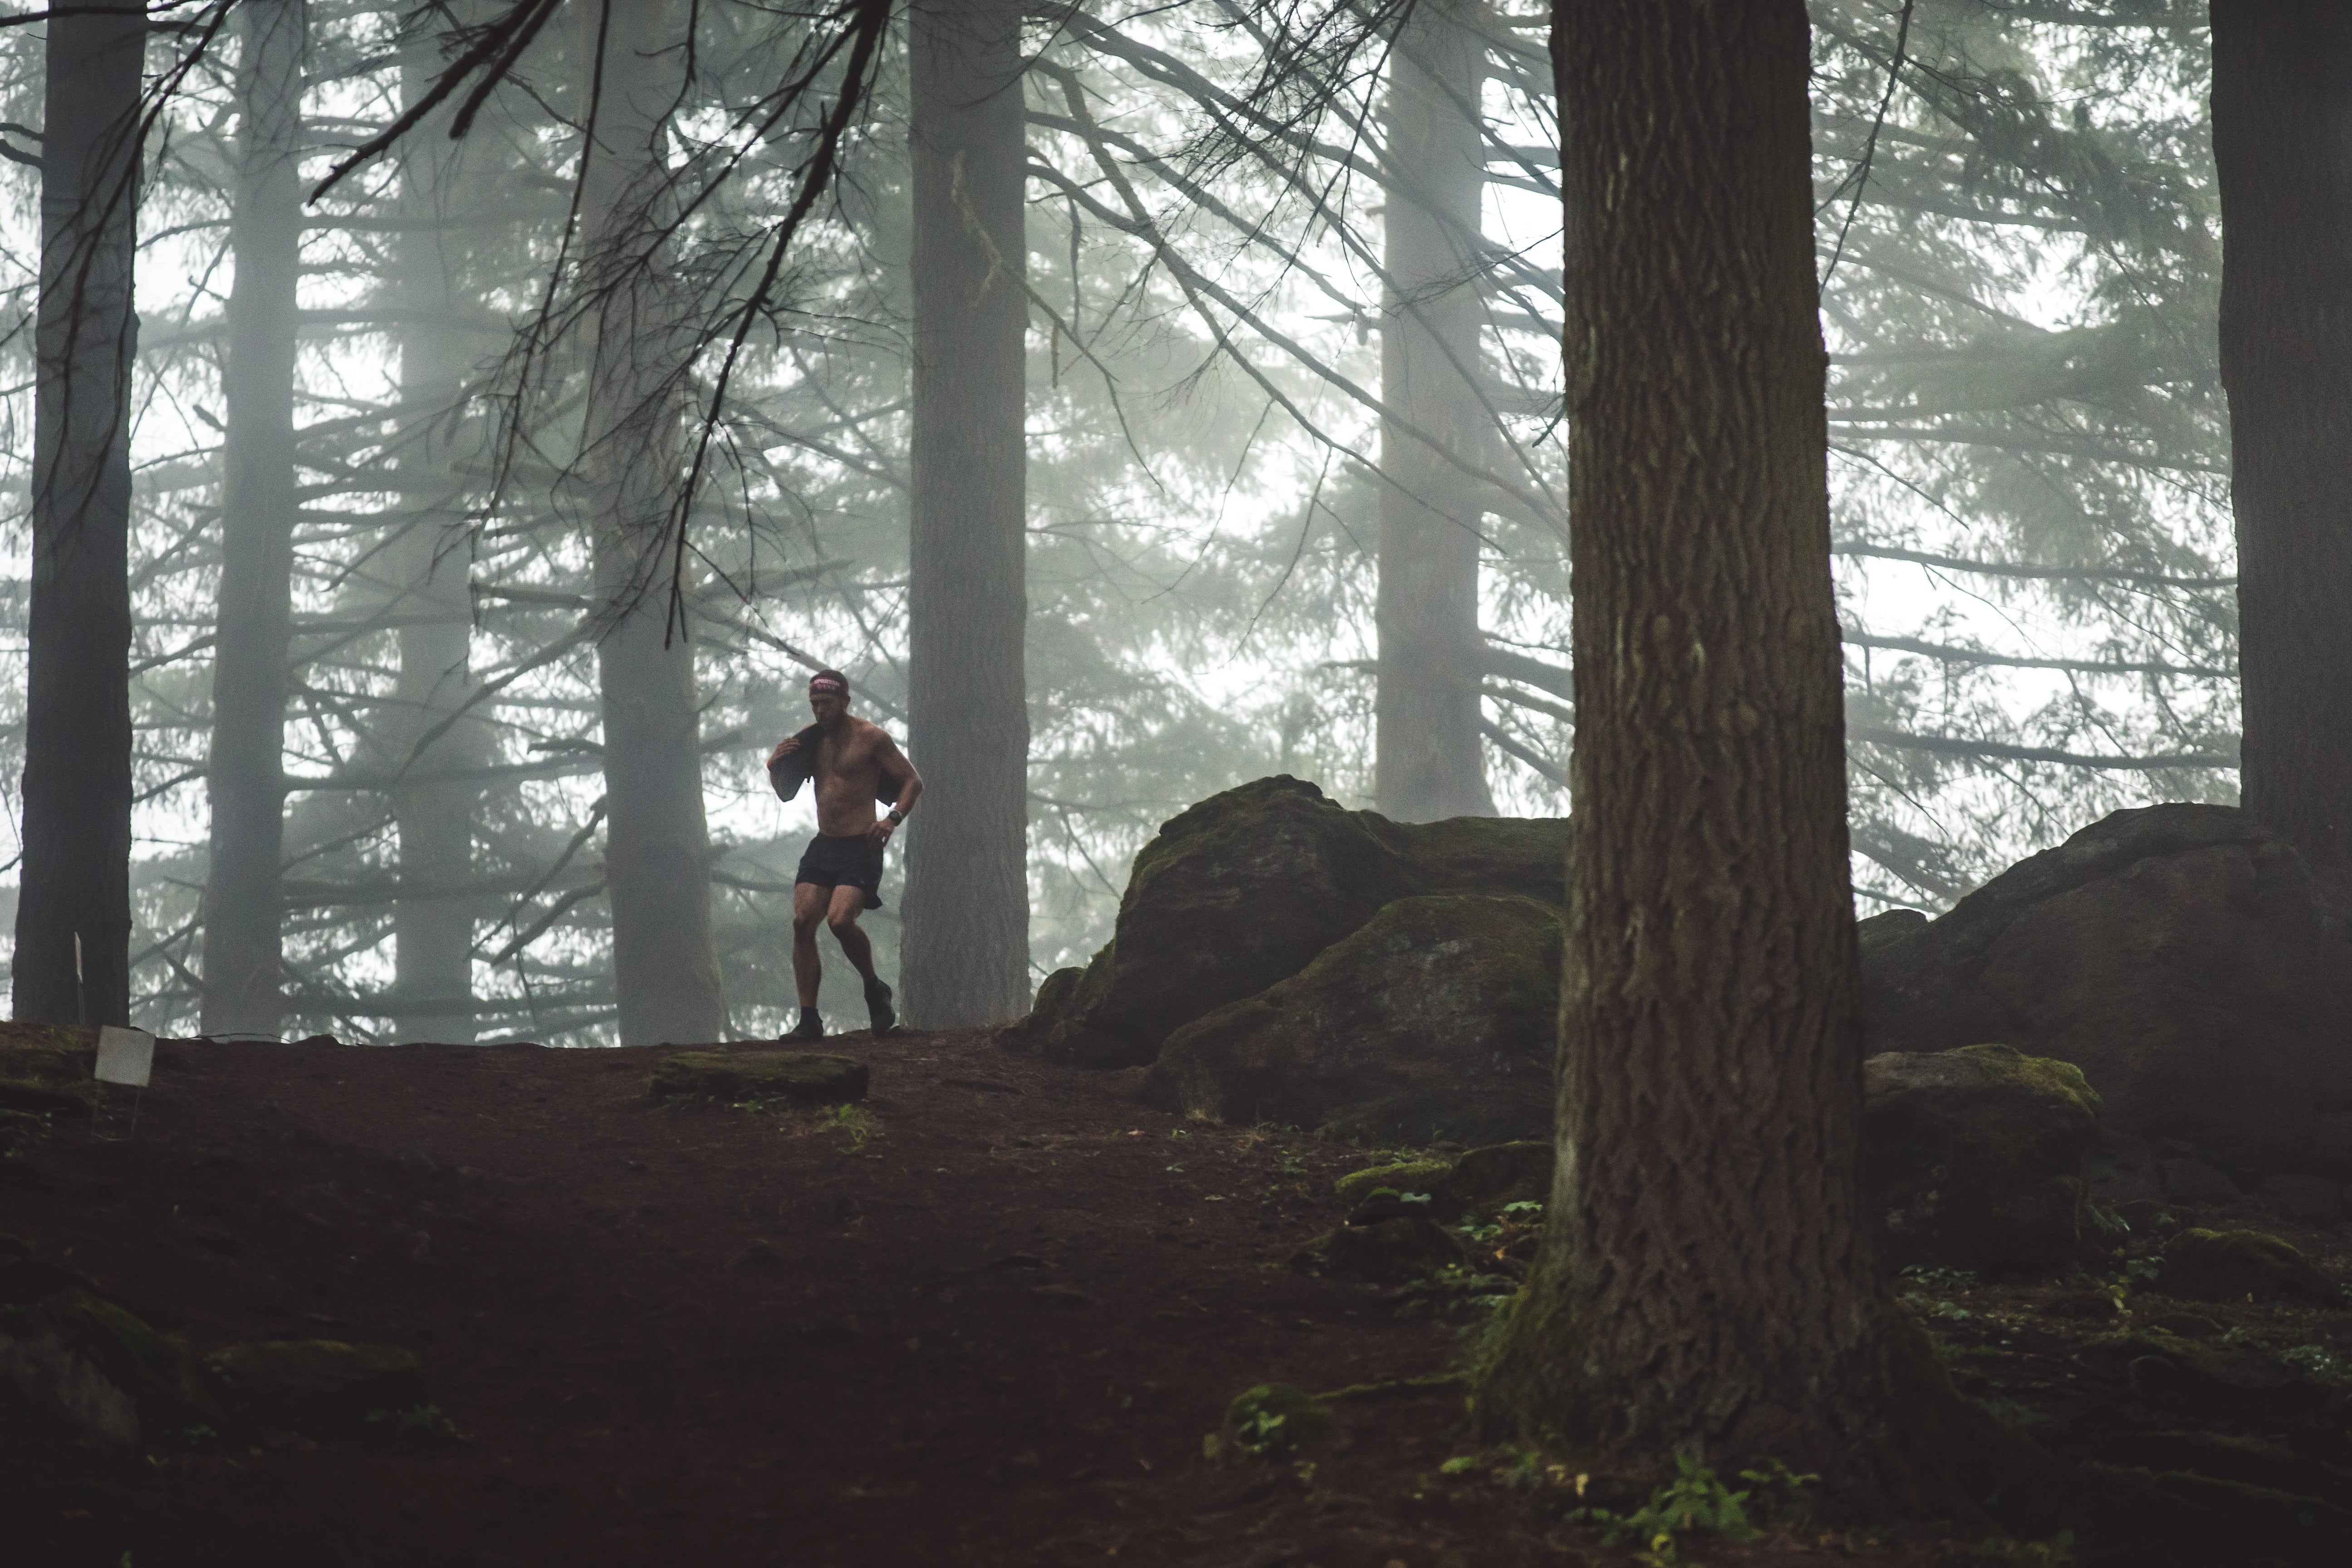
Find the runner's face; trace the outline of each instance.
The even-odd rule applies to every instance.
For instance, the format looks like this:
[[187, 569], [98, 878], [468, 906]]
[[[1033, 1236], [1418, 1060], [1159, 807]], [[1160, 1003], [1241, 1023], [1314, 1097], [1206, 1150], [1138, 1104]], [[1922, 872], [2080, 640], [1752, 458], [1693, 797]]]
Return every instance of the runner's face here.
[[830, 727], [845, 712], [847, 705], [845, 695], [829, 690], [810, 692], [810, 709], [820, 725]]

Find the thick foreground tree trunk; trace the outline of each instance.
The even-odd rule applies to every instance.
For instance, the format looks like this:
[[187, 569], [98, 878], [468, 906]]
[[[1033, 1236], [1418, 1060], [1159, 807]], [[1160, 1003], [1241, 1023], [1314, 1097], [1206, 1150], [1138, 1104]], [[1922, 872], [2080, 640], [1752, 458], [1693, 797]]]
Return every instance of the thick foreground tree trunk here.
[[2211, 122], [2224, 224], [2220, 363], [2232, 424], [2232, 490], [2240, 557], [2241, 663], [2243, 703], [2242, 803], [2251, 813], [2338, 875], [2352, 871], [2352, 9], [2332, 0], [2213, 0]]
[[211, 816], [209, 865], [202, 921], [205, 1033], [278, 1035], [283, 1015], [280, 879], [284, 835], [283, 730], [289, 676], [292, 541], [297, 514], [293, 396], [301, 222], [299, 158], [308, 0], [255, 0], [238, 13], [240, 135], [231, 237], [236, 275], [227, 308], [228, 350], [225, 377], [223, 563], [215, 637], [213, 727], [207, 776]]
[[665, 637], [671, 566], [668, 524], [680, 482], [684, 368], [691, 339], [652, 233], [669, 202], [665, 126], [682, 69], [681, 8], [666, 0], [583, 7], [582, 67], [595, 61], [595, 28], [609, 16], [598, 120], [583, 194], [586, 286], [600, 290], [581, 465], [591, 524], [598, 613], [604, 620], [598, 647], [606, 805], [606, 865], [622, 1045], [721, 1039], [727, 1022], [709, 914], [709, 859], [690, 620]]
[[[480, 725], [457, 717], [472, 693], [468, 529], [453, 466], [476, 446], [469, 427], [453, 422], [470, 363], [467, 344], [452, 321], [459, 307], [451, 240], [427, 225], [443, 214], [449, 166], [457, 154], [438, 118], [423, 127], [407, 150], [401, 208], [413, 226], [395, 240], [394, 284], [404, 318], [400, 339], [401, 398], [404, 411], [398, 462], [414, 478], [403, 499], [419, 510], [404, 519], [388, 553], [400, 658], [393, 721], [386, 726], [389, 761], [419, 782], [404, 781], [394, 790], [402, 895], [395, 905], [394, 1035], [397, 1039], [471, 1042], [478, 1027], [472, 1008], [472, 834], [477, 786], [431, 778], [481, 763], [486, 748]], [[404, 47], [403, 91], [412, 102], [431, 86], [442, 65], [437, 38], [427, 31]]]
[[1382, 331], [1382, 398], [1399, 416], [1382, 426], [1380, 502], [1375, 796], [1378, 810], [1395, 819], [1416, 821], [1494, 812], [1483, 762], [1478, 588], [1481, 511], [1477, 481], [1444, 454], [1475, 465], [1492, 437], [1479, 389], [1484, 144], [1476, 115], [1484, 71], [1484, 42], [1469, 26], [1475, 0], [1431, 0], [1408, 16], [1391, 52], [1387, 116], [1390, 181], [1385, 199], [1386, 284]]
[[1822, 354], [1811, 244], [1807, 20], [1802, 0], [1586, 0], [1555, 8], [1553, 47], [1563, 125], [1576, 726], [1556, 1185], [1539, 1267], [1479, 1385], [1477, 1408], [1488, 1429], [1554, 1442], [1599, 1469], [1642, 1470], [1686, 1453], [1728, 1475], [1741, 1463], [1777, 1458], [1858, 1498], [1905, 1498], [1972, 1478], [1919, 1474], [1898, 1419], [1930, 1407], [1959, 1422], [1922, 1339], [1891, 1305], [1876, 1275], [1860, 1191], [1861, 1076], [1853, 921], [1848, 880], [1840, 663], [1829, 570]]
[[139, 190], [140, 109], [145, 25], [140, 0], [95, 3], [56, 12], [47, 23], [35, 442], [21, 883], [12, 973], [14, 1015], [22, 1019], [73, 1023], [79, 1015], [75, 949], [79, 937], [90, 1009], [97, 1022], [127, 1022], [131, 790], [128, 567], [130, 383], [137, 342], [131, 276]]
[[918, 0], [911, 9], [914, 346], [908, 658], [909, 752], [928, 787], [908, 826], [901, 963], [902, 1012], [921, 1028], [983, 1025], [1015, 1017], [1028, 1007], [1026, 826], [1028, 721], [1025, 701], [1025, 274], [1023, 65], [1018, 0]]

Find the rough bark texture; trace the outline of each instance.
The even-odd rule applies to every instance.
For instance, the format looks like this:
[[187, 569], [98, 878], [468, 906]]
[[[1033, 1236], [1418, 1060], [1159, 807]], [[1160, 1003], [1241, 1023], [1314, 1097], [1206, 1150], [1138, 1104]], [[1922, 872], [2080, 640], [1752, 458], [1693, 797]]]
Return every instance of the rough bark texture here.
[[1028, 1005], [1026, 827], [1028, 721], [1025, 700], [1025, 276], [1021, 6], [1010, 0], [926, 0], [911, 7], [914, 347], [908, 673], [910, 753], [928, 788], [908, 826], [901, 966], [904, 1017], [918, 1027], [951, 1027], [1006, 1022]]
[[1607, 1465], [1636, 1469], [1688, 1453], [1728, 1474], [1740, 1462], [1777, 1458], [1864, 1496], [1904, 1489], [1881, 1464], [1896, 1402], [1932, 1393], [1941, 1375], [1877, 1284], [1862, 1209], [1856, 955], [1847, 867], [1839, 658], [1829, 570], [1822, 352], [1811, 248], [1806, 16], [1801, 0], [1589, 0], [1555, 10], [1553, 47], [1562, 124], [1577, 721], [1562, 999], [1558, 1172], [1543, 1258], [1480, 1387], [1479, 1410], [1491, 1429], [1534, 1433]]
[[2352, 10], [2332, 0], [2215, 0], [2210, 8], [2213, 61], [2211, 122], [2225, 232], [2220, 363], [2231, 413], [2243, 701], [2242, 805], [2262, 823], [2296, 844], [2315, 866], [2340, 876], [2352, 866], [2352, 388], [2344, 373], [2352, 357]]
[[1380, 506], [1375, 791], [1377, 810], [1397, 820], [1423, 821], [1460, 815], [1493, 815], [1480, 728], [1479, 551], [1481, 513], [1477, 483], [1445, 454], [1475, 464], [1492, 436], [1480, 389], [1480, 235], [1486, 154], [1476, 114], [1484, 66], [1484, 43], [1467, 25], [1477, 0], [1439, 0], [1416, 6], [1405, 20], [1391, 53], [1386, 122], [1391, 174], [1384, 207], [1386, 280], [1382, 321], [1382, 395], [1398, 416], [1382, 426]]
[[131, 303], [144, 7], [99, 3], [55, 13], [47, 23], [36, 412], [21, 884], [12, 973], [14, 1012], [21, 1019], [70, 1023], [79, 1016], [75, 939], [81, 938], [91, 1014], [98, 1022], [127, 1021], [131, 767], [128, 686], [131, 626], [128, 596], [129, 390], [138, 328]]
[[223, 554], [213, 687], [214, 721], [206, 779], [212, 823], [202, 925], [204, 979], [201, 1026], [206, 1034], [278, 1034], [283, 1016], [280, 879], [284, 834], [283, 731], [289, 674], [292, 537], [298, 511], [292, 405], [301, 222], [299, 169], [302, 73], [307, 40], [307, 0], [260, 0], [239, 10], [237, 85], [240, 127], [231, 237], [236, 276], [227, 307], [228, 351], [223, 387], [225, 406]]
[[[455, 421], [470, 361], [465, 341], [448, 322], [459, 307], [456, 264], [442, 233], [417, 226], [398, 237], [393, 257], [403, 316], [400, 371], [404, 418], [399, 460], [403, 467], [451, 483], [451, 495], [405, 519], [387, 555], [398, 621], [399, 674], [388, 738], [390, 763], [423, 779], [479, 764], [487, 751], [479, 725], [457, 717], [475, 687], [470, 664], [471, 606], [466, 514], [456, 498], [452, 465], [478, 445], [473, 429]], [[459, 782], [405, 782], [394, 791], [402, 895], [395, 905], [394, 1037], [402, 1040], [471, 1041], [478, 1028], [471, 1005], [472, 903], [469, 895], [475, 787]], [[440, 214], [457, 155], [438, 119], [421, 127], [410, 147], [403, 179], [403, 207], [419, 224]], [[442, 65], [436, 40], [428, 33], [407, 44], [403, 61], [404, 93], [412, 102], [431, 86]]]
[[591, 521], [596, 593], [604, 626], [598, 646], [607, 804], [606, 868], [622, 1044], [715, 1041], [724, 1037], [726, 1016], [710, 921], [707, 840], [690, 623], [667, 627], [671, 561], [669, 523], [681, 472], [684, 369], [690, 341], [652, 231], [667, 201], [665, 114], [677, 94], [679, 8], [667, 0], [634, 0], [583, 9], [583, 69], [596, 58], [595, 28], [608, 16], [598, 121], [583, 195], [587, 286], [600, 290], [581, 462]]

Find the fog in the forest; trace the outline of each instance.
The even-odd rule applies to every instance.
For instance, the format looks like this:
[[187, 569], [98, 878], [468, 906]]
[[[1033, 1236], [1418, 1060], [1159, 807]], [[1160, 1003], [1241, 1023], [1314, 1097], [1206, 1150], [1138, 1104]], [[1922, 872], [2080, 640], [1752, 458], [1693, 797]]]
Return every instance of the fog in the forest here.
[[[1026, 987], [1105, 942], [1134, 853], [1165, 817], [1233, 783], [1283, 771], [1399, 817], [1564, 814], [1570, 735], [1557, 132], [1541, 5], [1029, 5], [1009, 80], [915, 68], [895, 26], [861, 56], [845, 6], [236, 2], [150, 8], [131, 399], [132, 1021], [155, 1030], [604, 1044], [625, 1034], [773, 1036], [790, 1021], [790, 882], [814, 811], [772, 794], [761, 759], [806, 719], [808, 673], [837, 665], [929, 785], [869, 921], [886, 975], [898, 973], [908, 865], [921, 865], [915, 915], [1027, 934]], [[2009, 7], [1973, 0], [1816, 0], [1815, 226], [1829, 348], [1832, 552], [1843, 625], [1857, 906], [1939, 909], [2007, 864], [2125, 805], [2234, 798], [2239, 708], [2226, 427], [2214, 344], [2220, 260], [2200, 5]], [[19, 855], [43, 137], [43, 26], [0, 30], [0, 320], [8, 678], [0, 686], [9, 924]], [[1026, 407], [988, 393], [986, 322], [1020, 314]], [[946, 331], [918, 310], [919, 277], [1008, 308]], [[1026, 466], [939, 458], [1017, 418]], [[955, 136], [955, 184], [917, 188], [916, 135]], [[1026, 861], [1026, 906], [985, 873], [982, 837]], [[514, 12], [546, 13], [490, 63], [454, 75]], [[313, 194], [411, 108], [417, 123]]]

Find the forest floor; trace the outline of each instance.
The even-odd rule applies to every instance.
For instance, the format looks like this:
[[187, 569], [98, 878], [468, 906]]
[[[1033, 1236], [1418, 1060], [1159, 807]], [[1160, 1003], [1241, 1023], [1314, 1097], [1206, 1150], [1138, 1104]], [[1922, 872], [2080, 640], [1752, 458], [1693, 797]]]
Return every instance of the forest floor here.
[[[1337, 1403], [1338, 1436], [1281, 1460], [1204, 1453], [1234, 1394], [1267, 1381], [1322, 1392], [1455, 1371], [1482, 1309], [1301, 1274], [1287, 1260], [1344, 1216], [1330, 1184], [1369, 1153], [1290, 1131], [1185, 1122], [1140, 1107], [1134, 1074], [1080, 1073], [1002, 1054], [983, 1034], [906, 1034], [824, 1043], [871, 1066], [871, 1097], [852, 1112], [659, 1106], [646, 1094], [656, 1051], [163, 1043], [146, 1090], [109, 1091], [96, 1117], [54, 1120], [0, 1163], [0, 1243], [63, 1267], [197, 1350], [279, 1337], [384, 1342], [418, 1352], [446, 1435], [390, 1441], [152, 1433], [110, 1468], [24, 1429], [0, 1429], [0, 1554], [12, 1563], [382, 1565], [894, 1568], [898, 1565], [1139, 1563], [1202, 1568], [1486, 1568], [1646, 1561], [1769, 1563], [1852, 1555], [1885, 1564], [2064, 1559], [2063, 1552], [1911, 1533], [1783, 1530], [1741, 1546], [1701, 1536], [1646, 1560], [1562, 1519], [1574, 1500], [1560, 1487], [1505, 1485], [1511, 1455], [1480, 1454], [1466, 1432], [1459, 1387], [1419, 1385]], [[2066, 1411], [2111, 1409], [2135, 1432], [2166, 1427], [2068, 1358], [2070, 1339], [2104, 1329], [2074, 1286], [2002, 1290], [1953, 1279], [1916, 1303], [1972, 1392]], [[2352, 1362], [2352, 1321], [2314, 1312], [2281, 1330]], [[2291, 1237], [2340, 1270], [2342, 1234], [2306, 1226]]]

